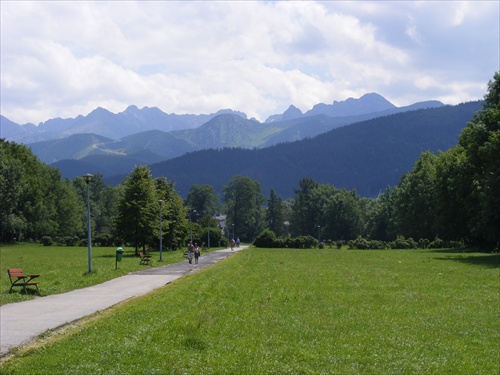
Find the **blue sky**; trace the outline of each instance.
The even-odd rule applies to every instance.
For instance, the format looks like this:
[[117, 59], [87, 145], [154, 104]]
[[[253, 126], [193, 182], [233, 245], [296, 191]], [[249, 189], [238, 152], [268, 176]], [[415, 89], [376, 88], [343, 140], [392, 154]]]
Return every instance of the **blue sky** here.
[[291, 103], [305, 112], [318, 103], [330, 103], [374, 92], [379, 93], [398, 107], [426, 100], [439, 100], [449, 105], [482, 98], [495, 71], [500, 70], [500, 1], [326, 1], [257, 2], [247, 1], [108, 1], [1, 1], [1, 66], [1, 114], [17, 123], [38, 123], [56, 117], [68, 118], [87, 114], [99, 106], [118, 114], [130, 105], [157, 107], [167, 113], [212, 113], [229, 107], [262, 121], [272, 114], [283, 113]]

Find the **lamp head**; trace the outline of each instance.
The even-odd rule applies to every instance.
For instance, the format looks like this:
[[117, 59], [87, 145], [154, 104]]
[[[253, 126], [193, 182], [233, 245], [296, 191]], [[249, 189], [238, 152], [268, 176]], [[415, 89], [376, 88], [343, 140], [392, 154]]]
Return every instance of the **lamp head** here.
[[94, 175], [92, 174], [86, 173], [88, 174], [83, 175], [82, 177], [85, 181], [87, 184], [91, 182], [93, 178]]

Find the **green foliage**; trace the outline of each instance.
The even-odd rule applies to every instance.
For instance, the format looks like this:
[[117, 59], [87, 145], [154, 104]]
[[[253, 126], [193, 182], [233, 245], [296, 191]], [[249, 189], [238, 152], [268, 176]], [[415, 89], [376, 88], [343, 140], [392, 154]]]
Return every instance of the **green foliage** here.
[[[386, 249], [389, 247], [388, 246], [385, 242], [376, 240], [368, 240], [360, 236], [359, 235], [356, 239], [348, 241], [348, 248], [351, 249], [359, 249], [363, 250], [368, 249], [375, 250]], [[339, 243], [337, 243], [337, 246], [339, 246]]]
[[0, 241], [4, 242], [21, 241], [26, 238], [39, 239], [43, 236], [55, 236], [78, 235], [83, 231], [80, 219], [82, 206], [69, 182], [62, 180], [59, 171], [40, 162], [27, 147], [0, 139], [0, 196], [2, 203], [0, 210]]
[[297, 236], [299, 237], [292, 238], [288, 237], [287, 240], [287, 247], [291, 248], [304, 249], [310, 249], [316, 247], [318, 243], [317, 239], [311, 236]]
[[44, 236], [40, 239], [40, 243], [44, 245], [45, 246], [51, 246], [53, 243], [53, 241], [51, 237], [49, 236]]
[[398, 233], [403, 233], [407, 236], [417, 238], [432, 238], [435, 234], [435, 222], [437, 202], [436, 195], [436, 172], [435, 167], [437, 157], [429, 152], [424, 152], [417, 161], [411, 171], [403, 177], [395, 190], [394, 204], [396, 213], [395, 217], [396, 229]]
[[295, 195], [293, 202], [291, 216], [291, 232], [296, 235], [300, 234], [307, 235], [316, 235], [317, 231], [317, 226], [319, 222], [319, 215], [321, 207], [317, 207], [321, 204], [313, 200], [313, 192], [321, 186], [311, 178], [302, 178], [299, 182], [300, 189], [294, 189]]
[[253, 243], [254, 246], [264, 248], [271, 248], [275, 247], [276, 235], [272, 230], [268, 229], [264, 229], [256, 238]]
[[500, 197], [498, 193], [500, 189], [500, 142], [500, 72], [496, 72], [493, 79], [488, 86], [489, 91], [485, 96], [485, 104], [482, 110], [477, 112], [473, 120], [469, 122], [460, 137], [459, 144], [465, 151], [466, 162], [464, 166], [465, 182], [471, 186], [471, 190], [465, 194], [461, 196], [462, 200], [468, 211], [468, 224], [471, 235], [480, 242], [485, 242], [493, 245], [500, 241]]
[[389, 243], [389, 247], [392, 249], [415, 249], [419, 246], [418, 245], [412, 238], [405, 239], [404, 236], [399, 235], [395, 240]]
[[218, 210], [218, 198], [214, 191], [213, 186], [205, 184], [201, 185], [192, 185], [187, 196], [185, 201], [185, 205], [191, 209], [196, 211], [200, 216], [193, 217], [193, 221], [197, 222], [198, 218], [210, 217], [215, 214]]
[[332, 195], [328, 199], [324, 206], [322, 222], [326, 222], [322, 234], [323, 237], [339, 240], [348, 240], [360, 235], [364, 223], [364, 219], [361, 204], [361, 200], [355, 191], [349, 191], [342, 189], [337, 191]]
[[[173, 183], [164, 178], [160, 177], [155, 179], [156, 196], [158, 200], [162, 200], [161, 208], [162, 222], [163, 245], [168, 248], [174, 249], [182, 246], [187, 236], [187, 231], [188, 225], [186, 208], [184, 207], [182, 199], [175, 189]], [[159, 229], [155, 238], [159, 238]]]
[[263, 205], [265, 198], [262, 192], [259, 182], [248, 177], [236, 175], [231, 178], [228, 184], [224, 188], [224, 198], [225, 208], [227, 215], [227, 227], [231, 236], [234, 227], [235, 237], [239, 237], [243, 241], [252, 241], [264, 227], [264, 210]]
[[[305, 177], [341, 188], [351, 189], [355, 186], [359, 195], [366, 197], [376, 197], [387, 185], [396, 186], [404, 172], [409, 171], [422, 152], [428, 150], [435, 153], [441, 150], [447, 150], [457, 144], [457, 137], [476, 111], [482, 107], [479, 101], [452, 106], [414, 111], [374, 119], [338, 128], [316, 137], [296, 142], [281, 144], [263, 149], [248, 150], [231, 148], [205, 150], [187, 154], [175, 159], [155, 164], [151, 168], [154, 175], [168, 176], [176, 183], [176, 187], [182, 196], [186, 196], [192, 184], [199, 181], [212, 186], [217, 194], [223, 192], [223, 185], [233, 176], [239, 174], [258, 180], [266, 194], [272, 188], [284, 199], [292, 198], [293, 194], [292, 187], [296, 186], [297, 181]], [[309, 122], [321, 126], [323, 122], [333, 120], [322, 116], [321, 118], [309, 118]]]
[[253, 243], [254, 246], [259, 247], [285, 248], [304, 249], [309, 249], [313, 248], [318, 247], [318, 240], [311, 236], [303, 236], [293, 237], [289, 236], [283, 237], [277, 237], [273, 232], [266, 228], [255, 240]]
[[285, 226], [285, 207], [282, 200], [280, 196], [276, 194], [274, 189], [271, 189], [269, 198], [267, 202], [266, 219], [267, 224], [270, 230], [278, 236], [282, 236], [286, 231]]
[[124, 193], [118, 204], [118, 215], [115, 222], [118, 236], [125, 241], [133, 244], [137, 253], [139, 247], [145, 247], [154, 236], [156, 228], [159, 226], [157, 213], [159, 213], [159, 209], [156, 194], [155, 185], [148, 168], [143, 166], [137, 166], [131, 173], [124, 182]]

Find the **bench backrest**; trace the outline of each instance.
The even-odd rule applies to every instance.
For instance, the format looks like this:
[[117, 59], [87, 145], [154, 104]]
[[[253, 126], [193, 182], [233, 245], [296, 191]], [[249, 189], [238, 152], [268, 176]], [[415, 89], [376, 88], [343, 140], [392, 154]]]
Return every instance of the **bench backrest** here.
[[10, 280], [11, 278], [11, 283], [13, 277], [20, 278], [26, 276], [23, 273], [22, 269], [8, 269], [8, 273]]
[[8, 269], [8, 272], [9, 276], [14, 277], [20, 276], [24, 276], [23, 274], [23, 270], [21, 269]]

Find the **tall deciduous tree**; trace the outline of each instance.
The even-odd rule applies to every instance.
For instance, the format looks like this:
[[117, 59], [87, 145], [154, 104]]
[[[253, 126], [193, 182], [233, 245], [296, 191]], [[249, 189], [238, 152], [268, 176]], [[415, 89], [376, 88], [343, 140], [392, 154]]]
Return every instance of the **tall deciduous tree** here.
[[342, 189], [330, 196], [325, 206], [324, 215], [325, 229], [324, 227], [323, 235], [334, 240], [347, 240], [354, 239], [361, 234], [363, 219], [362, 211], [360, 205], [360, 201], [355, 191], [349, 191]]
[[82, 228], [79, 224], [79, 206], [77, 197], [66, 181], [62, 180], [59, 171], [40, 162], [26, 146], [0, 140], [0, 194], [1, 200], [0, 217], [1, 241], [21, 240], [25, 238], [38, 239], [45, 235], [52, 236], [73, 236], [81, 233]]
[[187, 215], [187, 211], [180, 196], [174, 188], [174, 183], [169, 181], [163, 177], [155, 178], [155, 185], [157, 196], [157, 201], [162, 200], [161, 208], [162, 212], [162, 223], [163, 245], [173, 249], [181, 247], [187, 235], [187, 229], [188, 225], [186, 215]]
[[411, 237], [417, 240], [421, 238], [431, 239], [436, 236], [435, 225], [437, 201], [436, 184], [436, 163], [437, 157], [430, 152], [423, 152], [411, 171], [404, 176], [395, 191], [395, 210], [396, 226], [398, 233], [407, 237]]
[[200, 185], [192, 185], [187, 196], [186, 200], [186, 204], [190, 209], [195, 210], [198, 214], [193, 221], [207, 217], [211, 217], [217, 212], [219, 200], [216, 194], [215, 194], [213, 186], [205, 184]]
[[124, 193], [118, 205], [118, 215], [115, 222], [117, 234], [124, 240], [133, 244], [137, 255], [139, 247], [144, 247], [154, 238], [158, 224], [158, 213], [159, 211], [154, 180], [153, 180], [149, 169], [145, 166], [137, 166], [127, 177], [123, 183], [124, 187]]
[[468, 210], [469, 226], [472, 236], [477, 240], [498, 245], [500, 241], [500, 123], [500, 72], [496, 72], [493, 81], [489, 82], [488, 92], [485, 96], [485, 103], [482, 110], [478, 111], [460, 135], [459, 144], [464, 148], [467, 162], [465, 172], [467, 183], [471, 184], [470, 194], [461, 197]]
[[394, 191], [391, 187], [387, 187], [385, 191], [380, 194], [378, 198], [374, 200], [371, 209], [367, 218], [366, 229], [366, 234], [370, 239], [384, 241], [391, 241], [395, 240], [397, 234], [394, 225]]
[[466, 158], [465, 151], [462, 146], [457, 145], [446, 152], [439, 154], [436, 165], [437, 198], [436, 217], [436, 232], [439, 237], [445, 240], [462, 240], [465, 242], [470, 242], [471, 236], [468, 227], [468, 211], [464, 199], [470, 195], [472, 186], [466, 177]]
[[233, 226], [234, 224], [235, 237], [239, 237], [243, 241], [252, 241], [260, 232], [264, 226], [264, 209], [263, 205], [265, 198], [262, 192], [260, 184], [257, 181], [245, 176], [233, 176], [224, 188], [224, 200], [226, 208], [229, 235], [232, 236]]

